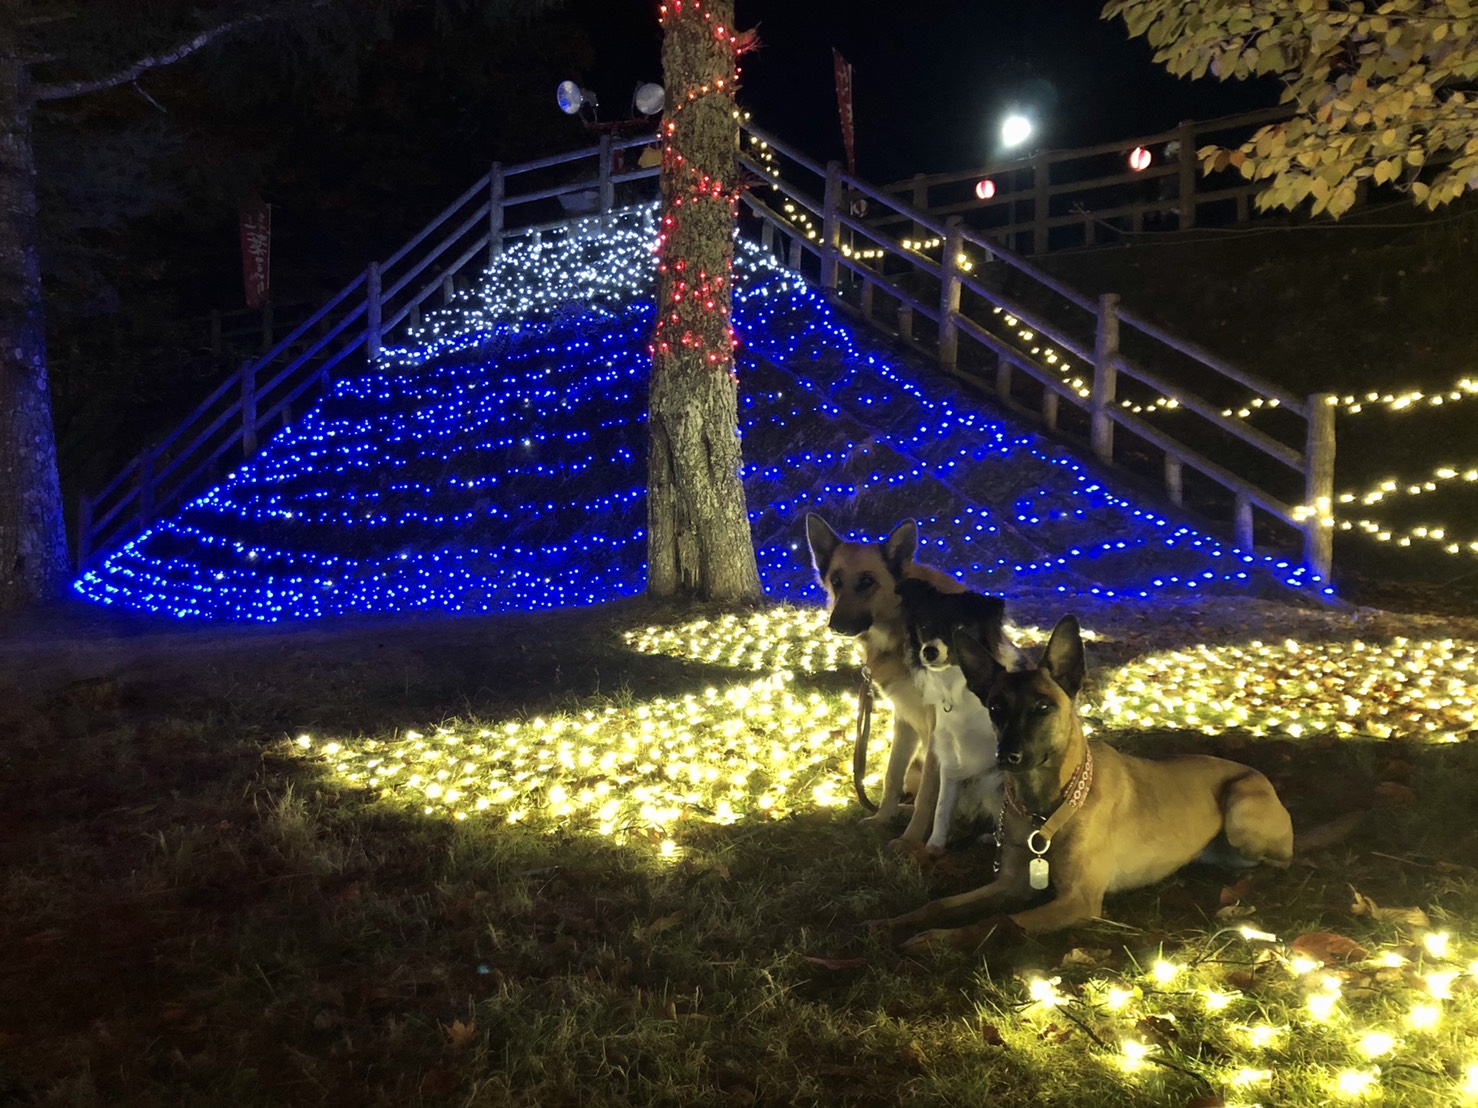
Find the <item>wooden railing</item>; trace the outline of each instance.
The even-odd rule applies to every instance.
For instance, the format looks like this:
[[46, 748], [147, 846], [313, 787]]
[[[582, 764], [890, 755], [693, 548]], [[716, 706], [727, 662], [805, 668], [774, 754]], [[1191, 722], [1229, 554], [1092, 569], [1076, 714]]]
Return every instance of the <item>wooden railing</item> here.
[[[1021, 253], [1042, 254], [1054, 249], [1085, 245], [1147, 230], [1190, 229], [1211, 219], [1224, 223], [1246, 222], [1252, 213], [1252, 198], [1263, 185], [1246, 181], [1232, 169], [1208, 176], [1201, 173], [1195, 150], [1209, 142], [1238, 144], [1261, 126], [1290, 116], [1283, 107], [1204, 121], [1185, 121], [1173, 130], [1082, 148], [1043, 151], [1013, 159], [1001, 159], [964, 171], [914, 177], [884, 186], [881, 191], [932, 217], [936, 224], [953, 215], [962, 215], [969, 226], [988, 233], [992, 240]], [[898, 232], [902, 217], [888, 208], [871, 216], [869, 222]], [[1142, 147], [1151, 158], [1148, 168], [1134, 172], [1126, 161], [1128, 153]], [[990, 195], [983, 198], [975, 189], [989, 181]], [[912, 238], [921, 237], [922, 225], [912, 229]], [[1176, 144], [1177, 153], [1166, 155], [1169, 144]]]
[[[1177, 505], [1185, 502], [1184, 470], [1190, 469], [1222, 492], [1233, 542], [1250, 553], [1255, 547], [1254, 508], [1301, 539], [1303, 564], [1327, 580], [1333, 551], [1330, 517], [1335, 441], [1332, 396], [1296, 396], [1233, 366], [1122, 307], [1113, 293], [1091, 300], [1000, 244], [992, 232], [967, 228], [958, 214], [941, 218], [843, 171], [838, 162], [821, 165], [768, 134], [753, 128], [740, 160], [769, 184], [745, 193], [745, 205], [759, 220], [761, 241], [865, 318], [928, 350], [945, 369], [992, 390], [1001, 403], [1072, 439], [1061, 401], [1078, 414], [1079, 436], [1102, 464], [1116, 464], [1116, 429], [1131, 435], [1137, 451], [1154, 450], [1162, 456], [1164, 493]], [[1224, 413], [1226, 405], [1210, 398], [1249, 390], [1283, 411], [1284, 437], [1276, 437]], [[1119, 397], [1131, 382], [1145, 395], [1170, 397], [1174, 418], [1151, 420]], [[1055, 367], [1069, 358], [1092, 378], [1079, 387]], [[937, 259], [918, 247], [919, 229], [941, 242]], [[1190, 364], [1172, 379], [1161, 365], [1177, 359]], [[796, 208], [806, 213], [812, 233], [798, 232]], [[974, 342], [973, 359], [961, 358], [961, 338]], [[1130, 338], [1134, 357], [1122, 349]]]
[[[509, 240], [568, 226], [575, 217], [612, 212], [620, 184], [656, 178], [656, 167], [618, 171], [617, 152], [651, 143], [653, 135], [619, 138], [606, 134], [597, 146], [509, 166], [497, 164], [390, 257], [373, 263], [261, 355], [245, 361], [164, 439], [145, 448], [96, 494], [81, 496], [78, 515], [77, 557], [79, 568], [144, 528], [163, 513], [208, 488], [238, 464], [254, 455], [260, 439], [316, 399], [339, 374], [361, 372], [398, 328], [417, 325], [428, 300], [449, 301], [459, 274], [497, 256]], [[547, 219], [551, 202], [574, 209], [577, 214]]]

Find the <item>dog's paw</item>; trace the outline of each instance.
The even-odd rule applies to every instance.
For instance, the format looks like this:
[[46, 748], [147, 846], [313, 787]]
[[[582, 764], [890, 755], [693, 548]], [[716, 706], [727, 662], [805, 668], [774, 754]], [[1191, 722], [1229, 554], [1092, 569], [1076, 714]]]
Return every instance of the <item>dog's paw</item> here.
[[960, 944], [958, 937], [958, 929], [933, 929], [916, 933], [899, 944], [902, 950], [913, 953], [919, 953], [931, 950], [954, 949], [971, 949]]
[[987, 943], [1001, 943], [1020, 938], [1025, 932], [1008, 915], [997, 915], [979, 922], [955, 928], [933, 929], [915, 934], [900, 944], [903, 949], [913, 951], [948, 949], [970, 952], [977, 950]]
[[926, 867], [932, 864], [935, 859], [924, 842], [906, 837], [899, 837], [889, 841], [885, 846], [889, 851], [903, 857], [921, 867]]

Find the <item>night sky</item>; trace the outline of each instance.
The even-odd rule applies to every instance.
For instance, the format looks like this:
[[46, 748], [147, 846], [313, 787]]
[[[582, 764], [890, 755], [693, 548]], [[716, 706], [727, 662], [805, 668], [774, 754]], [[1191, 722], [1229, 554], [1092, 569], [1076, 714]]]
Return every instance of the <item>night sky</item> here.
[[[737, 23], [742, 28], [758, 25], [763, 47], [744, 58], [741, 100], [758, 124], [823, 159], [842, 156], [831, 67], [831, 48], [839, 49], [854, 68], [858, 171], [878, 182], [981, 163], [991, 155], [999, 116], [1014, 99], [1046, 108], [1042, 147], [1074, 147], [1167, 130], [1184, 118], [1202, 119], [1273, 105], [1277, 99], [1277, 85], [1178, 80], [1154, 63], [1144, 40], [1129, 40], [1122, 21], [1104, 22], [1098, 0], [738, 0]], [[655, 18], [656, 0], [575, 0], [571, 6], [598, 51], [591, 72], [576, 76], [603, 99], [602, 119], [620, 117], [638, 80], [660, 80], [660, 35]]]

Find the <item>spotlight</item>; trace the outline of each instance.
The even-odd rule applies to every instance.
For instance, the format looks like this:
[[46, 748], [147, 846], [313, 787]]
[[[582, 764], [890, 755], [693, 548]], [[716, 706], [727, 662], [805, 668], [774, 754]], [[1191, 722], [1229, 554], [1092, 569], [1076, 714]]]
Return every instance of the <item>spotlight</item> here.
[[599, 107], [598, 99], [590, 90], [582, 88], [573, 80], [564, 80], [558, 85], [556, 95], [557, 104], [564, 113], [573, 115], [578, 113], [582, 107], [588, 106], [593, 110]]

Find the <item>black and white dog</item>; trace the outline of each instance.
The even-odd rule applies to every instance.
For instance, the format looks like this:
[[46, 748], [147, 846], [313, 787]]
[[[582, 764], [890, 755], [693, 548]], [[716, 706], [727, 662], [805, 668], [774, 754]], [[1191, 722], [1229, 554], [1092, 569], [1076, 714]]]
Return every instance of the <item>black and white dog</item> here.
[[924, 580], [906, 579], [896, 584], [909, 637], [907, 660], [924, 703], [934, 706], [933, 754], [939, 773], [939, 792], [927, 845], [930, 855], [943, 854], [954, 824], [972, 823], [985, 816], [993, 823], [1000, 816], [1003, 778], [996, 766], [996, 731], [988, 712], [966, 683], [964, 674], [950, 652], [956, 632], [964, 630], [981, 643], [990, 644], [1003, 658], [1019, 655], [1004, 633], [1005, 603], [999, 598], [972, 592], [945, 593]]

